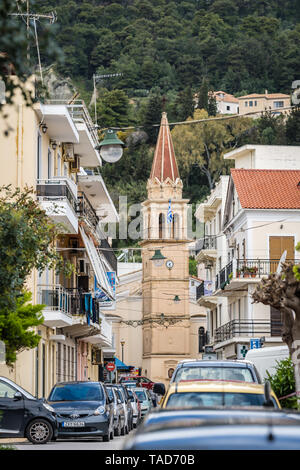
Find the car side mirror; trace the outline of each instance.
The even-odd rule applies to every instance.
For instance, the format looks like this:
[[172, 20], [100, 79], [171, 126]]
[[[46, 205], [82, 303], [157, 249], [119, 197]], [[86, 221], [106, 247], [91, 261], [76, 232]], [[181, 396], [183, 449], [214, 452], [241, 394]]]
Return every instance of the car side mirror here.
[[17, 391], [14, 395], [14, 400], [19, 400], [23, 399], [23, 396], [21, 392]]
[[117, 404], [121, 404], [122, 403], [120, 399], [117, 399]]
[[164, 395], [165, 393], [165, 385], [162, 383], [155, 383], [153, 387], [153, 392], [159, 395]]
[[271, 389], [270, 382], [267, 380], [266, 379], [264, 386], [264, 401], [263, 406], [268, 407], [274, 407], [274, 404], [271, 398]]

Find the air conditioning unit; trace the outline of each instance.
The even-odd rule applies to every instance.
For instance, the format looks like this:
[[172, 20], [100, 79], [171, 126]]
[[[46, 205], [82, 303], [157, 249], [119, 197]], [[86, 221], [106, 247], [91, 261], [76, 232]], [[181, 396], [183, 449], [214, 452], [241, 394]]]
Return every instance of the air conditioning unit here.
[[78, 173], [80, 170], [80, 159], [79, 155], [75, 154], [74, 159], [74, 161], [70, 161], [70, 172], [73, 173]]
[[232, 236], [229, 240], [228, 245], [229, 243], [229, 248], [235, 248], [236, 246], [236, 239], [233, 237]]
[[62, 151], [63, 160], [67, 162], [73, 162], [75, 158], [74, 153], [74, 145], [71, 143], [63, 143], [63, 153]]

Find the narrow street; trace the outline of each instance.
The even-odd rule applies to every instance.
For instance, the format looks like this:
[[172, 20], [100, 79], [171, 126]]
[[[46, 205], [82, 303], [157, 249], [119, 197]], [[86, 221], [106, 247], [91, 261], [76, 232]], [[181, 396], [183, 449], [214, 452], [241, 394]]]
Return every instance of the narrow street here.
[[20, 442], [11, 442], [5, 445], [13, 446], [19, 450], [30, 450], [28, 451], [37, 450], [86, 450], [118, 450], [122, 449], [123, 443], [127, 436], [122, 436], [118, 437], [114, 437], [114, 439], [109, 442], [102, 442], [101, 438], [100, 440], [93, 439], [63, 440], [53, 441], [44, 445], [34, 445], [28, 441]]

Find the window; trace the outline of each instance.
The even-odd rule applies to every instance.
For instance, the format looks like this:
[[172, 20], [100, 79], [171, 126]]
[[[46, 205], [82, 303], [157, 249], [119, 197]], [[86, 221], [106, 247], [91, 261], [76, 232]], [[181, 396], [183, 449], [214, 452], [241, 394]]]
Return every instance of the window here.
[[230, 106], [227, 105], [226, 108], [227, 111], [230, 111]]
[[248, 101], [245, 101], [245, 107], [248, 107]]
[[78, 383], [72, 384], [60, 384], [54, 387], [49, 398], [49, 401], [102, 401], [104, 397], [103, 389], [96, 383]]
[[280, 108], [284, 107], [284, 102], [282, 101], [274, 101], [273, 106], [275, 108]]
[[[186, 408], [190, 408], [202, 406], [208, 407], [223, 406], [262, 406], [265, 399], [263, 394], [245, 393], [208, 392], [184, 392], [182, 393], [177, 393], [171, 394], [166, 405], [167, 407]], [[272, 396], [272, 400], [274, 407], [279, 408], [273, 397]]]
[[161, 213], [159, 216], [159, 237], [157, 238], [161, 239], [164, 238], [165, 226], [165, 219], [164, 214]]
[[254, 101], [254, 106], [257, 107], [257, 101]]
[[0, 399], [3, 398], [13, 398], [17, 390], [5, 383], [0, 381]]
[[249, 107], [253, 107], [253, 101], [249, 101]]
[[183, 367], [179, 368], [175, 376], [175, 382], [179, 382], [185, 380], [234, 380], [244, 382], [253, 383], [254, 379], [252, 375], [251, 370], [246, 367], [238, 367], [226, 366], [222, 367], [212, 366], [202, 366], [197, 364], [195, 365], [187, 365]]

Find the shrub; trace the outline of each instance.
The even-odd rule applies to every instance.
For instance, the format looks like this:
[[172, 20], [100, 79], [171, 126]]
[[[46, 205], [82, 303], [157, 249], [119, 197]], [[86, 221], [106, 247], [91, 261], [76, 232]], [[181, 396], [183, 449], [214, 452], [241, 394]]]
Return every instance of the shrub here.
[[[278, 398], [288, 395], [295, 392], [295, 386], [294, 369], [292, 361], [290, 357], [289, 358], [278, 361], [275, 370], [276, 370], [275, 374], [271, 375], [267, 370], [267, 378], [270, 382], [272, 388]], [[280, 401], [282, 408], [293, 408], [297, 409], [297, 400], [295, 396]]]

